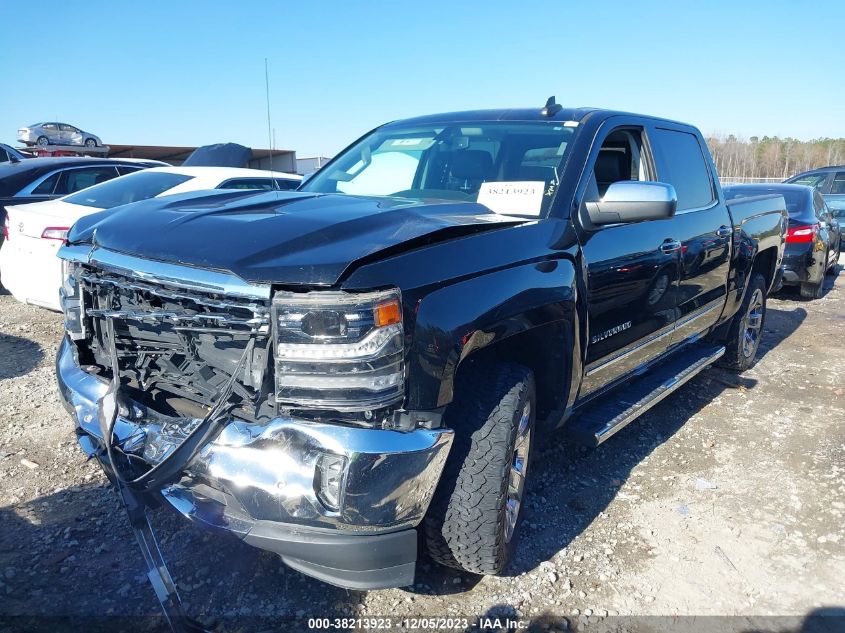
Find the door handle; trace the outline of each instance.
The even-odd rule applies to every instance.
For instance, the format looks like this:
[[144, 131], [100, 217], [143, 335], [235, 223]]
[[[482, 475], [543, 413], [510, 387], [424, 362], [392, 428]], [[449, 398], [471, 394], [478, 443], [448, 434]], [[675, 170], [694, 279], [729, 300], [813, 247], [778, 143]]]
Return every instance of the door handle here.
[[660, 249], [664, 254], [670, 254], [678, 251], [681, 249], [682, 245], [680, 241], [668, 239], [661, 244]]
[[733, 231], [731, 227], [726, 226], [722, 225], [716, 232], [717, 237], [728, 237], [732, 235]]

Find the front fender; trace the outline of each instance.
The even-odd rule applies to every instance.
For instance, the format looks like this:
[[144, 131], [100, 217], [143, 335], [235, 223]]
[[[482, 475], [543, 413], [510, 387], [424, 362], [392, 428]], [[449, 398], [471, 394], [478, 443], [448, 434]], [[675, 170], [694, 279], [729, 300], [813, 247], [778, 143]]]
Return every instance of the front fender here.
[[[460, 364], [477, 352], [523, 333], [544, 329], [552, 332], [557, 330], [544, 327], [565, 322], [570, 330], [575, 319], [575, 272], [573, 264], [567, 258], [520, 265], [488, 273], [441, 288], [425, 296], [418, 304], [409, 358], [408, 395], [407, 407], [412, 410], [428, 410], [442, 407], [452, 401], [454, 378]], [[550, 355], [563, 354], [564, 340], [548, 340]]]

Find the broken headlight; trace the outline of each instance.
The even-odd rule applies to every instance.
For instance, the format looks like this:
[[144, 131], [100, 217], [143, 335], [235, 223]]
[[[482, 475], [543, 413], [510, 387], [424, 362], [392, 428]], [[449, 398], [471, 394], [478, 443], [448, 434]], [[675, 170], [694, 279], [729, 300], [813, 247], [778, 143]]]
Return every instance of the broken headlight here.
[[274, 295], [272, 309], [276, 339], [275, 350], [276, 399], [280, 406], [289, 408], [351, 412], [371, 412], [394, 404], [402, 399], [404, 392], [404, 349], [401, 298], [398, 290], [357, 293], [319, 291], [306, 293], [278, 292]]
[[77, 276], [79, 265], [75, 262], [62, 259], [62, 285], [60, 289], [60, 302], [64, 317], [65, 330], [71, 339], [78, 340], [85, 338], [84, 311], [82, 292]]

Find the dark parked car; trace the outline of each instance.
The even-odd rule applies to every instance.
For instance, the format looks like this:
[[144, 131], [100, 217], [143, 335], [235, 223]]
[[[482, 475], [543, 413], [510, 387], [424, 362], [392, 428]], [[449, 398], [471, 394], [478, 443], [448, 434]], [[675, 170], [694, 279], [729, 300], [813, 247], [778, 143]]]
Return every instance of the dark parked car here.
[[153, 498], [201, 525], [230, 532], [256, 547], [275, 552], [291, 567], [331, 583], [357, 589], [410, 585], [414, 581], [419, 531], [436, 562], [477, 574], [500, 574], [515, 552], [532, 456], [546, 434], [561, 429], [590, 446], [601, 443], [715, 361], [740, 372], [753, 363], [763, 332], [767, 297], [781, 263], [787, 218], [782, 196], [725, 201], [703, 136], [692, 126], [653, 117], [591, 109], [563, 109], [550, 100], [545, 108], [478, 111], [435, 115], [385, 124], [350, 146], [294, 192], [214, 192], [180, 200], [152, 199], [80, 219], [59, 254], [66, 262], [63, 296], [66, 330], [57, 361], [59, 391], [76, 425], [81, 447], [118, 483], [156, 585], [168, 581], [143, 508]]
[[835, 270], [841, 250], [841, 232], [839, 224], [820, 193], [811, 186], [792, 184], [763, 185], [757, 184], [742, 184], [724, 187], [725, 196], [729, 199], [740, 197], [777, 194], [784, 197], [789, 215], [789, 226], [783, 263], [783, 284], [800, 286], [801, 296], [807, 298], [820, 298], [825, 274]]
[[840, 231], [840, 236], [845, 235], [845, 195], [841, 196], [829, 196], [826, 198], [826, 202], [831, 213], [838, 224]]
[[5, 226], [6, 213], [5, 205], [17, 205], [57, 198], [128, 173], [149, 167], [162, 165], [157, 161], [130, 161], [81, 157], [65, 157], [61, 158], [45, 157], [0, 164], [0, 226], [4, 227], [3, 236], [0, 240], [1, 245], [9, 228]]
[[30, 158], [32, 157], [26, 155], [14, 148], [6, 144], [0, 143], [0, 163], [11, 162], [16, 162]]
[[845, 165], [820, 168], [799, 174], [785, 181], [787, 183], [808, 185], [814, 187], [821, 193], [841, 228], [845, 231]]
[[845, 195], [845, 165], [838, 166], [829, 166], [801, 173], [791, 177], [783, 182], [790, 184], [796, 184], [810, 186], [816, 188], [823, 196], [832, 195]]

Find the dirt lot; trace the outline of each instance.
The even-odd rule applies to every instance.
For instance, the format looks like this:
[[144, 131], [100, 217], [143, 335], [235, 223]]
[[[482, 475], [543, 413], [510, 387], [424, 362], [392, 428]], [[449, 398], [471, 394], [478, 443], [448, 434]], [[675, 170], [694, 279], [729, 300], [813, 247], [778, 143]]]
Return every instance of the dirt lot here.
[[[164, 512], [157, 515], [164, 550], [189, 611], [228, 630], [281, 630], [289, 617], [384, 616], [476, 616], [485, 614], [544, 619], [544, 628], [565, 630], [569, 624], [614, 622], [614, 615], [731, 615], [736, 616], [805, 615], [818, 608], [845, 605], [845, 274], [832, 290], [829, 277], [824, 298], [808, 303], [789, 293], [770, 300], [760, 362], [740, 377], [712, 368], [594, 452], [578, 453], [559, 443], [549, 445], [533, 467], [526, 528], [511, 576], [477, 579], [440, 568], [423, 559], [414, 588], [360, 593], [329, 587], [283, 567], [276, 558], [230, 539], [209, 535]], [[0, 290], [0, 630], [15, 615], [156, 615], [159, 609], [146, 580], [141, 559], [118, 502], [95, 463], [86, 461], [75, 445], [70, 420], [57, 399], [52, 364], [61, 332], [60, 315], [20, 304]], [[153, 628], [156, 622], [135, 620], [129, 629]]]

